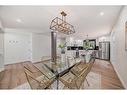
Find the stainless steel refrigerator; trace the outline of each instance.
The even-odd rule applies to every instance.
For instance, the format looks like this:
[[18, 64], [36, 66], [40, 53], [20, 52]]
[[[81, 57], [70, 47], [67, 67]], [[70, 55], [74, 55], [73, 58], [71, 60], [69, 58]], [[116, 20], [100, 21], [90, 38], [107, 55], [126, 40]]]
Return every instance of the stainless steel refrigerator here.
[[99, 58], [102, 59], [106, 60], [110, 60], [110, 42], [99, 42]]

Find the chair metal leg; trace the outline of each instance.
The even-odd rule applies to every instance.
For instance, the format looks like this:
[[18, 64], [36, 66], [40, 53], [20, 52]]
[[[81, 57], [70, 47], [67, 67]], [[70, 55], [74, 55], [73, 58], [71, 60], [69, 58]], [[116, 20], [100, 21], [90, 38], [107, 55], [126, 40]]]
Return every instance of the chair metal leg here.
[[84, 89], [84, 83], [83, 81], [81, 89]]
[[86, 77], [86, 81], [88, 85], [89, 87], [90, 85], [88, 82], [87, 78]]

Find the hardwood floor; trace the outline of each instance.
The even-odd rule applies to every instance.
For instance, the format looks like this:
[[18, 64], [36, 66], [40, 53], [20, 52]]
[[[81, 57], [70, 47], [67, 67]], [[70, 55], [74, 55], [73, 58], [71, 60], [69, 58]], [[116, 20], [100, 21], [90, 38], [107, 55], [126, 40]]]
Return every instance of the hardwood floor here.
[[[30, 69], [34, 72], [38, 72], [38, 70], [36, 68], [32, 67], [31, 62], [25, 62], [23, 63], [18, 63], [5, 66], [5, 70], [4, 71], [0, 73], [0, 89], [12, 89], [26, 82], [27, 82], [27, 80], [24, 72], [23, 65], [29, 65]], [[38, 77], [40, 73], [36, 73], [37, 75]]]
[[110, 62], [101, 60], [96, 60], [94, 65], [93, 66], [92, 70], [90, 71], [98, 73], [101, 75], [101, 88], [104, 89], [124, 89], [124, 88], [119, 79], [114, 69], [113, 68], [112, 64]]
[[[23, 65], [29, 65], [30, 69], [32, 69], [32, 71], [37, 72], [37, 77], [38, 76], [40, 75], [38, 72], [38, 70], [31, 65], [31, 62], [25, 62], [24, 63], [20, 63], [9, 65], [7, 65], [5, 66], [5, 70], [4, 71], [0, 73], [0, 89], [12, 89], [22, 84], [27, 82], [25, 74], [24, 75]], [[124, 88], [121, 83], [116, 73], [113, 68], [112, 64], [111, 64], [107, 61], [99, 60], [97, 58], [92, 68], [91, 72], [93, 72], [101, 75], [101, 88], [99, 89], [124, 89]], [[38, 63], [36, 64], [40, 64], [42, 63]]]

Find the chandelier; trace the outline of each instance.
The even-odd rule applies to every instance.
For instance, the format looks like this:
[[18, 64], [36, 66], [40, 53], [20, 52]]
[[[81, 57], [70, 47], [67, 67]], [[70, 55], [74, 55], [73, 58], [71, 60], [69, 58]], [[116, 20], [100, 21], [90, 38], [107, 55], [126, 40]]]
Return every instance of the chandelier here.
[[61, 12], [62, 18], [57, 18], [59, 17], [54, 18], [51, 22], [50, 28], [51, 30], [60, 32], [68, 35], [71, 34], [75, 33], [74, 26], [73, 26], [70, 24], [66, 22], [66, 18], [67, 14], [63, 11]]

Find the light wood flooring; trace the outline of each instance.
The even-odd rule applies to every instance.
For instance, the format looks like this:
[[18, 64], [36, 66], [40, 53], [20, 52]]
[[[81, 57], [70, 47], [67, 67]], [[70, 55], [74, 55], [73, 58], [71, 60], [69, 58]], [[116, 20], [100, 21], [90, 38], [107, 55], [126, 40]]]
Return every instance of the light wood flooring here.
[[[24, 63], [19, 63], [8, 65], [5, 66], [5, 70], [2, 72], [0, 72], [0, 89], [12, 89], [22, 84], [27, 82], [26, 76], [25, 76], [23, 68], [23, 65], [29, 65], [30, 69], [31, 69], [35, 72], [37, 72], [37, 76], [39, 76], [40, 75], [36, 69], [37, 68], [32, 67], [31, 62], [22, 62]], [[111, 62], [96, 59], [96, 60], [92, 68], [91, 72], [93, 72], [101, 75], [101, 88], [99, 89], [124, 89], [124, 88], [121, 83], [116, 73], [113, 68], [112, 64], [109, 63]], [[41, 63], [36, 63], [39, 64], [43, 64]], [[90, 82], [89, 79], [88, 81]]]
[[107, 61], [100, 60], [96, 60], [95, 64], [93, 66], [92, 70], [90, 71], [98, 73], [101, 75], [101, 88], [104, 89], [124, 89], [124, 88], [117, 75], [111, 63]]

